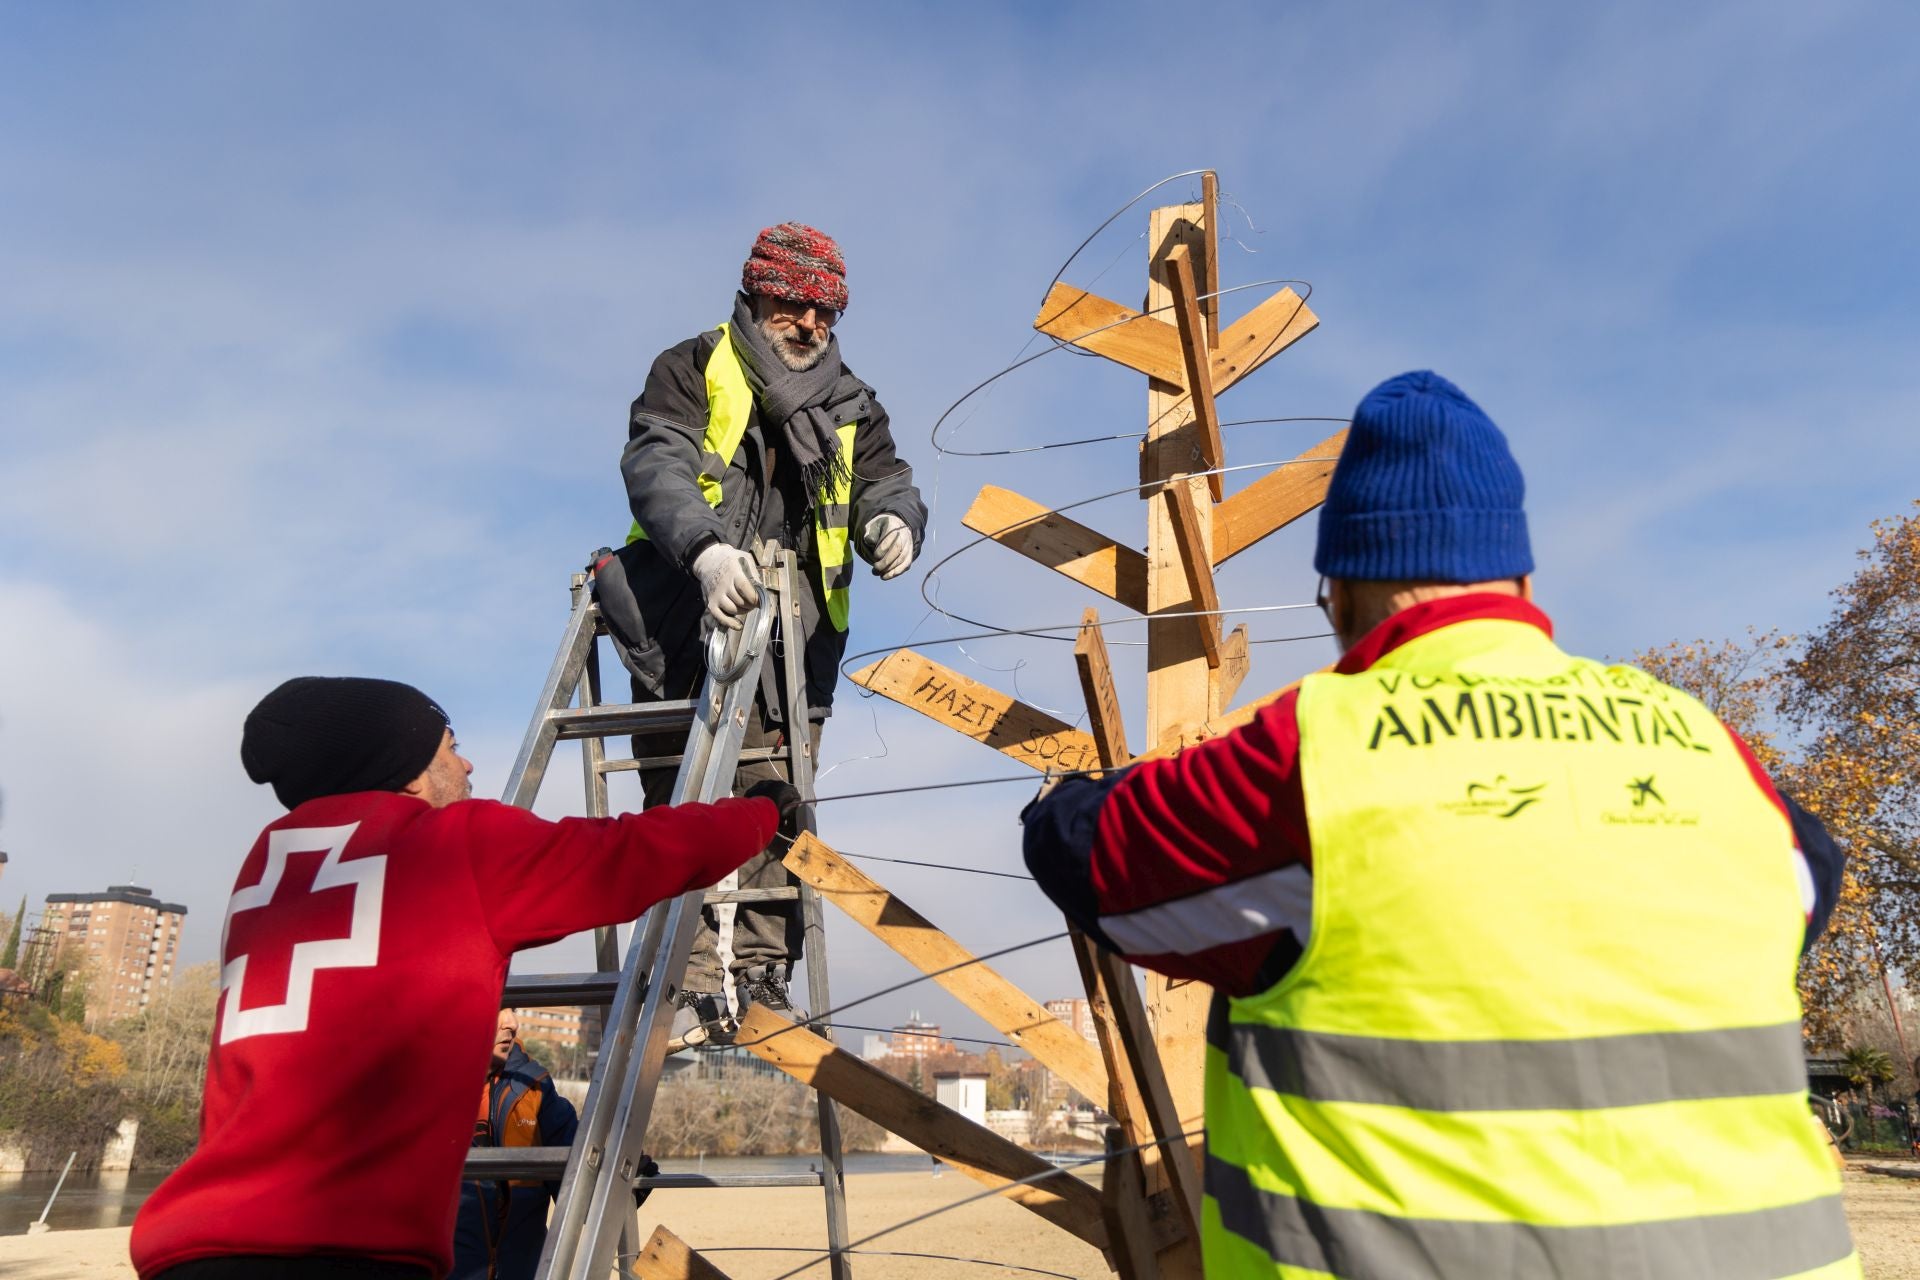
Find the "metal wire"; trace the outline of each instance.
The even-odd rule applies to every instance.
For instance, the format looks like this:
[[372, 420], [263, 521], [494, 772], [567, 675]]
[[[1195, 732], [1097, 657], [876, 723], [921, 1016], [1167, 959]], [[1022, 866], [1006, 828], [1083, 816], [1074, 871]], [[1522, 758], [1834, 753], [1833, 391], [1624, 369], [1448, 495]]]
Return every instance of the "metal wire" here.
[[[1020, 782], [1038, 785], [1046, 778], [1029, 773], [1024, 775], [911, 785], [900, 787], [818, 797], [809, 802], [815, 804], [844, 800], [986, 785]], [[1114, 772], [1125, 765], [1111, 768], [1051, 771], [1049, 775], [1057, 778], [1099, 775]]]
[[[962, 554], [1002, 535], [1058, 514], [1127, 494], [1138, 494], [1146, 486], [1136, 483], [1043, 511], [977, 536], [948, 554], [926, 571], [920, 587], [923, 601], [944, 616], [970, 626], [985, 627], [1002, 634], [1027, 634], [1021, 629], [997, 627], [992, 623], [968, 617], [945, 608], [929, 592], [943, 569]], [[1256, 469], [1275, 469], [1290, 465], [1337, 461], [1336, 457], [1313, 456], [1224, 466], [1198, 471], [1161, 483], [1158, 488], [1163, 489], [1177, 482]], [[1259, 612], [1316, 606], [1287, 605], [1215, 610], [1164, 611], [1148, 615], [1152, 620], [1249, 612]], [[1116, 644], [1143, 645], [1147, 642], [1116, 641]], [[1286, 637], [1277, 642], [1289, 642], [1302, 637]]]
[[879, 855], [859, 854], [838, 851], [843, 857], [866, 861], [875, 861], [937, 869], [1033, 882], [1033, 877], [1015, 873], [927, 861], [884, 857]]
[[922, 1032], [903, 1029], [834, 1022], [830, 1024], [810, 1023], [815, 1026], [826, 1026], [834, 1030], [850, 1030], [916, 1037], [949, 1040], [957, 1042], [981, 1044], [1011, 1049], [1019, 1047], [1007, 1041], [944, 1034], [937, 1031]]
[[[891, 1251], [856, 1249], [848, 1247], [837, 1251], [844, 1256], [879, 1256], [948, 1261], [1001, 1268], [1006, 1270], [1065, 1280], [1079, 1280], [1067, 1274], [1019, 1264], [989, 1259], [915, 1251]], [[726, 1252], [771, 1252], [810, 1253], [819, 1252], [814, 1246], [707, 1246], [696, 1251], [702, 1255]], [[636, 1274], [623, 1268], [621, 1273], [633, 1280], [641, 1280]], [[636, 1257], [639, 1255], [622, 1255], [626, 1257]]]
[[[1131, 312], [1121, 318], [1063, 339], [1044, 334], [1052, 345], [1029, 356], [1022, 357], [968, 389], [939, 416], [930, 432], [930, 441], [937, 455], [963, 457], [1000, 456], [994, 453], [982, 453], [951, 448], [942, 444], [939, 438], [940, 428], [952, 414], [973, 397], [1019, 369], [1064, 349], [1091, 355], [1095, 353], [1081, 351], [1078, 344], [1105, 332], [1172, 309], [1175, 304], [1170, 303], [1138, 312]], [[1312, 282], [1293, 278], [1270, 278], [1233, 286], [1198, 296], [1197, 300], [1217, 298], [1252, 289], [1280, 285], [1298, 285], [1304, 292], [1299, 295], [1299, 305], [1304, 307], [1313, 294]], [[1117, 436], [1071, 442], [1057, 442], [1048, 447], [1069, 447], [1131, 436]]]
[[[884, 1236], [939, 1215], [981, 1200], [1002, 1195], [1011, 1187], [1034, 1184], [1056, 1176], [1071, 1176], [1070, 1170], [1096, 1164], [1106, 1165], [1114, 1157], [1186, 1140], [1200, 1135], [1205, 1130], [1191, 1130], [1171, 1136], [1112, 1150], [1086, 1160], [1066, 1162], [1032, 1175], [1017, 1179], [911, 1217], [851, 1242], [847, 1248], [851, 1250]], [[778, 1276], [774, 1280], [788, 1280], [830, 1259], [833, 1250], [816, 1250], [819, 1256]]]

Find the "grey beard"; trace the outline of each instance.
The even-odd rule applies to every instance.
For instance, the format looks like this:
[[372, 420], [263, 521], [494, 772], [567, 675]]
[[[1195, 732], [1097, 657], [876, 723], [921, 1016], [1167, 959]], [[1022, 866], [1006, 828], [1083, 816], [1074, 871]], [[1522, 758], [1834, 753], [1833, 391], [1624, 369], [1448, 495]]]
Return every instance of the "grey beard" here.
[[802, 331], [796, 326], [783, 330], [774, 330], [767, 320], [763, 319], [756, 322], [762, 336], [777, 358], [789, 369], [796, 372], [804, 372], [816, 366], [826, 354], [831, 337], [830, 330], [817, 330], [805, 341], [796, 341]]

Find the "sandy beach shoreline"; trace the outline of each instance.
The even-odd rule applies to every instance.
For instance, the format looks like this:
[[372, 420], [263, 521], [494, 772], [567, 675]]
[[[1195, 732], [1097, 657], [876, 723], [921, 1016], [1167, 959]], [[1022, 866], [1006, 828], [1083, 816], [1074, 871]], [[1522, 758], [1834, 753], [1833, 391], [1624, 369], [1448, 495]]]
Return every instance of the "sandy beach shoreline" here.
[[[1098, 1252], [1008, 1201], [992, 1198], [969, 1204], [875, 1239], [862, 1247], [873, 1252], [855, 1264], [862, 1276], [906, 1280], [959, 1280], [963, 1277], [1054, 1275], [1080, 1280], [1110, 1275]], [[810, 1260], [806, 1248], [825, 1249], [824, 1197], [816, 1187], [739, 1190], [693, 1189], [655, 1194], [639, 1213], [645, 1232], [661, 1221], [736, 1280], [771, 1280]], [[50, 1231], [39, 1236], [0, 1236], [0, 1275], [12, 1280], [134, 1280], [127, 1258], [128, 1228]], [[927, 1173], [854, 1174], [848, 1180], [849, 1222], [855, 1241], [904, 1220], [974, 1196], [983, 1187], [949, 1170], [937, 1178]], [[906, 1254], [946, 1255], [1009, 1264], [996, 1268]], [[826, 1280], [824, 1263], [801, 1274], [809, 1280]]]
[[[854, 1268], [862, 1280], [964, 1280], [969, 1277], [1032, 1276], [1098, 1280], [1111, 1275], [1097, 1252], [1008, 1201], [986, 1198], [864, 1243]], [[825, 1246], [821, 1192], [810, 1187], [743, 1190], [684, 1190], [656, 1196], [640, 1211], [644, 1231], [662, 1221], [735, 1280], [775, 1280], [810, 1259], [806, 1249]], [[1845, 1175], [1848, 1214], [1869, 1280], [1920, 1280], [1920, 1181], [1874, 1175], [1855, 1165]], [[56, 1231], [37, 1236], [0, 1236], [0, 1275], [9, 1280], [134, 1280], [127, 1258], [127, 1228]], [[980, 1185], [949, 1171], [937, 1179], [925, 1173], [879, 1173], [849, 1176], [849, 1217], [854, 1240], [976, 1194]], [[804, 1271], [794, 1280], [826, 1280], [824, 1263]], [[905, 1255], [944, 1255], [1003, 1264], [992, 1267], [938, 1257]]]

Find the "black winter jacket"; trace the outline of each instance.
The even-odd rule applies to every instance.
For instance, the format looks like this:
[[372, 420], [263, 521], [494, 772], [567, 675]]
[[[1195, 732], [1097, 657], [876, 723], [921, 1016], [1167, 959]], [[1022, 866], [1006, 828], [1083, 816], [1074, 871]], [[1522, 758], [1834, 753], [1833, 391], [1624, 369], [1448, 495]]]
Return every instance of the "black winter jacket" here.
[[[699, 489], [701, 444], [707, 426], [706, 365], [718, 341], [718, 330], [710, 330], [668, 349], [657, 358], [629, 417], [629, 439], [620, 463], [633, 516], [648, 536], [622, 549], [614, 573], [601, 569], [598, 589], [617, 633], [616, 640], [642, 694], [665, 699], [692, 697], [702, 676], [702, 594], [691, 572], [691, 560], [715, 540], [746, 549], [756, 536], [779, 541], [797, 552], [807, 587], [801, 592], [808, 702], [813, 719], [823, 719], [830, 709], [847, 638], [826, 621], [812, 524], [795, 466], [782, 464], [778, 426], [768, 432], [755, 409], [745, 437], [722, 480], [722, 502], [711, 508]], [[895, 514], [911, 529], [917, 555], [928, 516], [907, 464], [897, 457], [887, 415], [870, 388], [855, 434], [850, 528], [855, 553], [871, 564], [873, 553], [864, 529], [879, 514]], [[622, 576], [631, 588], [639, 617], [619, 626], [624, 612], [607, 601]]]

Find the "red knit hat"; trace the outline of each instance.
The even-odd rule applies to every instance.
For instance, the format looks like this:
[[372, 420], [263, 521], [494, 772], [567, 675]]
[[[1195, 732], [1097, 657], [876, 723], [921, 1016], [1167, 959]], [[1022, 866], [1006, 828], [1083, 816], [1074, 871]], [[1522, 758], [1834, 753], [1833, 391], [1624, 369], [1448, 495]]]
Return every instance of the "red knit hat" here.
[[743, 268], [742, 285], [744, 292], [845, 311], [849, 299], [844, 262], [836, 242], [826, 234], [801, 223], [787, 222], [761, 231]]

